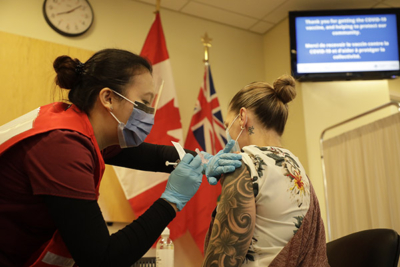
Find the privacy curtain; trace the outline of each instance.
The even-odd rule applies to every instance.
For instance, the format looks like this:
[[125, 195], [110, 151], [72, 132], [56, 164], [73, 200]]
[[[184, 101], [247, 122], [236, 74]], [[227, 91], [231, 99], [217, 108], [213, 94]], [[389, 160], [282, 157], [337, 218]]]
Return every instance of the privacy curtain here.
[[336, 239], [354, 232], [374, 228], [391, 228], [400, 233], [400, 112], [369, 124], [324, 141], [323, 148], [328, 194], [328, 202], [330, 215], [332, 240]]

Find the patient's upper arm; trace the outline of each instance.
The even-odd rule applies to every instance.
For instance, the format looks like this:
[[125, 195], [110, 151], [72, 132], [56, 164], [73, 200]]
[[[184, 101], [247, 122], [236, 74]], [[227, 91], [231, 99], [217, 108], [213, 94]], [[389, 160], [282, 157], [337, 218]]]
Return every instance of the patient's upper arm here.
[[244, 260], [252, 238], [255, 224], [256, 211], [255, 210], [255, 203], [253, 191], [253, 186], [250, 175], [244, 162], [241, 168], [237, 168], [235, 172], [225, 175], [222, 190], [221, 196], [213, 226], [212, 231], [205, 255], [203, 266], [241, 266]]

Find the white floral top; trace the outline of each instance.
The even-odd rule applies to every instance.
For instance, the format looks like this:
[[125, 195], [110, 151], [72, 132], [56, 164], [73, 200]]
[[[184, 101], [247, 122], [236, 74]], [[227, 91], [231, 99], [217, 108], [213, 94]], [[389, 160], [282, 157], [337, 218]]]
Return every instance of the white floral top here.
[[310, 184], [303, 167], [297, 157], [292, 154], [289, 150], [275, 147], [267, 147], [247, 146], [242, 149], [243, 160], [250, 169], [255, 197], [256, 207], [256, 220], [254, 233], [250, 247], [243, 266], [268, 266], [277, 255], [296, 233], [300, 227], [303, 219], [309, 209], [310, 199]]

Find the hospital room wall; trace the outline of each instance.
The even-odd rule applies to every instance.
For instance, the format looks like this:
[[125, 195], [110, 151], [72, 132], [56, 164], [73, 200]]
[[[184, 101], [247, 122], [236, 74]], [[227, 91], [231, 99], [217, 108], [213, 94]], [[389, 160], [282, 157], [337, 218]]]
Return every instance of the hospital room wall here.
[[[397, 80], [324, 82], [317, 82], [297, 83], [298, 96], [290, 106], [290, 113], [286, 131], [283, 137], [284, 145], [291, 148], [298, 156], [305, 166], [319, 199], [323, 218], [326, 219], [326, 212], [320, 149], [319, 141], [322, 131], [328, 127], [383, 104], [400, 94], [399, 86], [400, 82], [397, 78]], [[283, 73], [290, 73], [289, 42], [289, 29], [288, 20], [286, 19], [264, 35], [264, 46], [265, 76], [267, 81], [271, 81]], [[374, 113], [363, 118], [344, 125], [326, 133], [324, 140], [335, 135], [390, 114], [391, 109], [384, 109], [380, 112]]]

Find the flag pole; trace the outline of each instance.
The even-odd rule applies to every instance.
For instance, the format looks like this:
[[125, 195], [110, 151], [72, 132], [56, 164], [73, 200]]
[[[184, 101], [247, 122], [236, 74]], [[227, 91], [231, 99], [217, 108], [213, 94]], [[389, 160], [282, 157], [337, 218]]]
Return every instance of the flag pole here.
[[154, 13], [156, 14], [159, 13], [161, 0], [156, 0], [156, 9]]
[[207, 65], [209, 62], [209, 47], [211, 47], [211, 43], [212, 39], [208, 37], [207, 31], [204, 36], [201, 39], [202, 42], [205, 49], [204, 53], [204, 57], [203, 62], [205, 62]]
[[[162, 80], [161, 85], [159, 89], [155, 104], [154, 108], [155, 107], [156, 107], [154, 112], [154, 116], [156, 115], [158, 104], [162, 91], [164, 84], [164, 80]], [[154, 14], [159, 14], [161, 2], [161, 0], [156, 0], [156, 11], [155, 9]]]
[[[209, 49], [212, 45], [211, 44], [212, 39], [208, 36], [207, 31], [204, 36], [201, 39], [202, 42], [204, 47], [204, 57], [203, 61], [205, 65], [206, 72], [205, 76], [207, 81], [209, 79], [208, 72], [209, 74]], [[212, 88], [208, 88], [207, 84], [209, 84], [206, 82], [204, 85], [204, 90], [206, 91], [211, 89]], [[214, 135], [211, 136], [213, 145], [215, 142], [215, 140]], [[216, 152], [214, 147], [212, 147], [212, 149], [211, 153], [214, 154]], [[213, 127], [214, 129], [214, 126]]]

